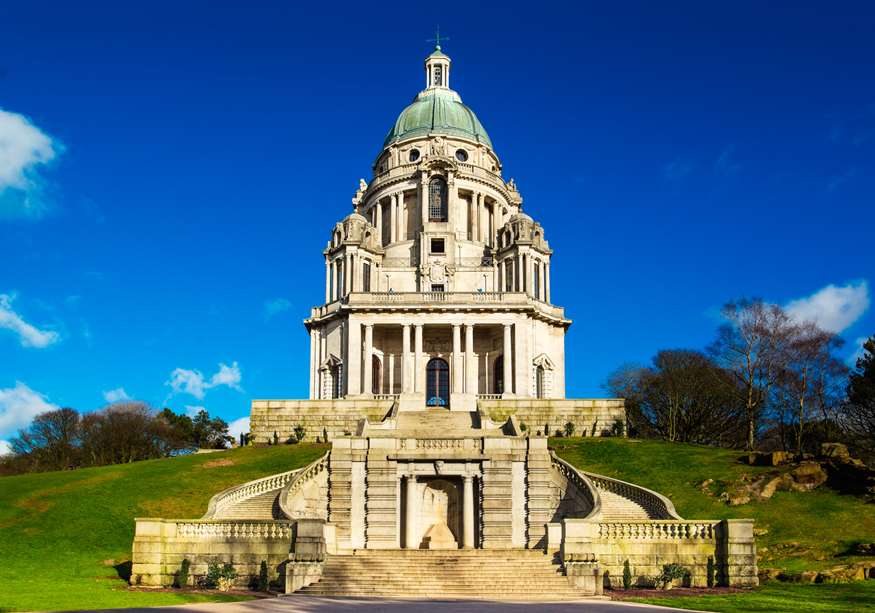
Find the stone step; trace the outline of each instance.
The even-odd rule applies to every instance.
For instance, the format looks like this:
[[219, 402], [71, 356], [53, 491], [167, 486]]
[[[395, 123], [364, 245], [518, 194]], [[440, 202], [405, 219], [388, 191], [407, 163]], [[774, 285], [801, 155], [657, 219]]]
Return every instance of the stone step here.
[[277, 489], [253, 497], [238, 501], [217, 513], [216, 519], [282, 519], [283, 517], [278, 505], [278, 497], [282, 490]]

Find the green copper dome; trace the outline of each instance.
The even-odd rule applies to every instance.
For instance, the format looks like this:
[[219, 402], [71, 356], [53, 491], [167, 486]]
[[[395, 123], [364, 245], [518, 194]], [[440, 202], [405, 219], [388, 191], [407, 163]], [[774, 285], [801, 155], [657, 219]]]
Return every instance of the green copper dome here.
[[384, 147], [397, 141], [434, 134], [462, 137], [482, 143], [491, 148], [492, 144], [488, 135], [473, 111], [463, 104], [455, 92], [448, 89], [429, 89], [418, 95], [416, 100], [402, 112], [389, 132], [384, 143]]

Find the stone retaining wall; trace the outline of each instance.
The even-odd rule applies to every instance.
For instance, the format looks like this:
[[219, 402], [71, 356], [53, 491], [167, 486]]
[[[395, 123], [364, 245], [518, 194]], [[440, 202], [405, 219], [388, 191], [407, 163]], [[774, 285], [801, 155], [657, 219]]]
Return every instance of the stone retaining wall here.
[[393, 400], [359, 400], [335, 399], [333, 400], [253, 400], [251, 408], [250, 431], [254, 444], [267, 444], [273, 442], [275, 432], [279, 442], [284, 443], [292, 436], [297, 425], [304, 426], [306, 433], [303, 441], [314, 442], [317, 438], [330, 441], [338, 437], [355, 433], [360, 420], [366, 418], [371, 422], [380, 422], [392, 408]]
[[262, 560], [267, 563], [270, 581], [281, 580], [284, 576], [292, 540], [293, 522], [266, 520], [172, 520], [152, 518], [137, 518], [132, 554], [132, 567], [131, 584], [149, 587], [171, 586], [183, 560], [187, 558], [190, 563], [190, 584], [194, 585], [197, 577], [205, 575], [210, 562], [233, 564], [237, 573], [236, 586], [247, 588], [253, 579], [258, 577]]
[[[305, 441], [312, 442], [317, 438], [332, 440], [337, 437], [355, 433], [361, 419], [367, 418], [371, 423], [379, 423], [392, 410], [393, 400], [363, 399], [335, 399], [331, 400], [253, 400], [251, 410], [250, 430], [254, 444], [266, 444], [274, 442], [274, 432], [279, 443], [283, 443], [293, 436], [294, 429], [298, 424], [305, 428]], [[519, 399], [478, 399], [478, 408], [494, 421], [501, 423], [514, 416], [534, 433], [548, 426], [550, 436], [557, 430], [563, 431], [567, 421], [575, 424], [575, 436], [601, 436], [604, 430], [610, 430], [615, 422], [619, 421], [625, 425], [624, 399], [545, 399], [523, 398]]]
[[518, 421], [525, 424], [533, 433], [539, 431], [544, 432], [544, 427], [548, 427], [548, 435], [553, 436], [556, 430], [563, 431], [566, 423], [571, 422], [575, 425], [574, 436], [601, 436], [604, 430], [610, 430], [615, 422], [620, 421], [625, 432], [625, 407], [623, 399], [549, 399], [522, 398], [514, 399], [478, 400], [478, 407], [495, 422], [502, 422], [514, 415]]

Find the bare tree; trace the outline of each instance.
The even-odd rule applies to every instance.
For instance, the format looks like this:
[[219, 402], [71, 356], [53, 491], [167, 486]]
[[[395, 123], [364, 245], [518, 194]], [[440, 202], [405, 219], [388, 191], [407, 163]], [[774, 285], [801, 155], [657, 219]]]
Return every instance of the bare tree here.
[[746, 439], [746, 449], [754, 450], [758, 428], [772, 389], [783, 371], [787, 357], [787, 341], [794, 324], [787, 314], [777, 305], [768, 304], [759, 299], [744, 299], [724, 305], [722, 312], [725, 322], [718, 330], [717, 339], [707, 348], [718, 364], [733, 376], [735, 383], [732, 388], [743, 403], [747, 430]]
[[840, 388], [835, 383], [845, 375], [846, 369], [832, 354], [833, 350], [840, 348], [843, 341], [834, 334], [824, 331], [811, 321], [792, 326], [789, 330], [785, 349], [787, 358], [777, 381], [779, 410], [790, 419], [794, 437], [793, 443], [796, 453], [802, 455], [806, 431], [812, 421], [820, 419], [827, 428], [842, 397], [837, 394]]

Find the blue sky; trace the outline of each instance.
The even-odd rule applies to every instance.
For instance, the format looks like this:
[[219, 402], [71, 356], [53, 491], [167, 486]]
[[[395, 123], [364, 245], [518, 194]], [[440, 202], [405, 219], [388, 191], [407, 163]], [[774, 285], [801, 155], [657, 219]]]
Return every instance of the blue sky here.
[[445, 13], [433, 3], [331, 4], [182, 2], [145, 3], [33, 2], [5, 5], [0, 34], [0, 440], [54, 404], [92, 411], [123, 395], [180, 410], [201, 405], [231, 421], [247, 415], [249, 399], [306, 396], [308, 343], [301, 320], [324, 295], [323, 249], [333, 223], [347, 214], [359, 177], [366, 177], [389, 126], [422, 85], [421, 67], [435, 23], [451, 38], [443, 48], [454, 60], [452, 84], [483, 121], [504, 164], [505, 176], [516, 178], [527, 212], [543, 223], [554, 251], [552, 295], [574, 321], [567, 338], [568, 396], [599, 396], [607, 374], [623, 362], [645, 362], [660, 348], [705, 346], [713, 336], [721, 303], [742, 295], [762, 296], [843, 334], [850, 356], [858, 339], [875, 332], [869, 289], [875, 270], [872, 235], [875, 218], [875, 8], [869, 3], [515, 3], [455, 5]]

